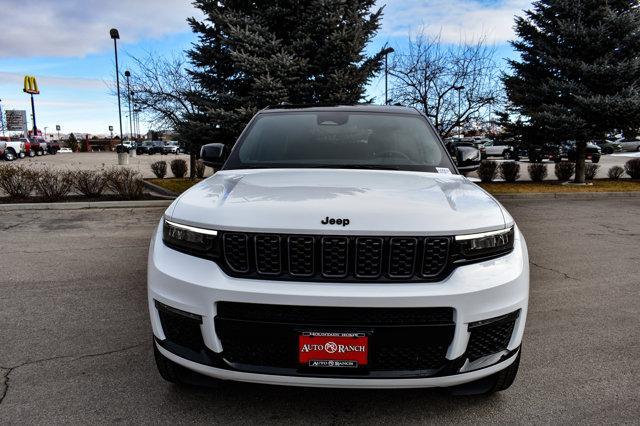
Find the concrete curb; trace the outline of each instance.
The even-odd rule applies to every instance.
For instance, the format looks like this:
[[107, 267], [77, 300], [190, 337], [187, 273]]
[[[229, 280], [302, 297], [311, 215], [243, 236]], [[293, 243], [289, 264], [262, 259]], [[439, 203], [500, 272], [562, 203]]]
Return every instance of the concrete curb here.
[[569, 192], [547, 193], [516, 193], [492, 194], [496, 199], [503, 200], [522, 199], [520, 200], [560, 199], [589, 199], [612, 198], [617, 198], [640, 197], [640, 191], [630, 191], [624, 192]]
[[168, 207], [173, 200], [169, 200], [153, 200], [131, 201], [109, 201], [87, 202], [50, 203], [28, 203], [6, 204], [0, 204], [0, 211], [31, 210], [63, 210], [86, 209], [122, 208]]
[[161, 195], [175, 198], [176, 197], [180, 195], [176, 193], [160, 186], [152, 183], [146, 180], [143, 180], [143, 183], [146, 188], [150, 191], [156, 192], [157, 193]]

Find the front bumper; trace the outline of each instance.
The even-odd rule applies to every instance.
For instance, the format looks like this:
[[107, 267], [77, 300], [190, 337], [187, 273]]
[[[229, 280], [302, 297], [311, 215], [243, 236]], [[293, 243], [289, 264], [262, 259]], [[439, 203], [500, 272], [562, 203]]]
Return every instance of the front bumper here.
[[[390, 284], [289, 282], [232, 278], [226, 275], [214, 262], [194, 257], [173, 250], [163, 245], [161, 230], [152, 237], [148, 266], [148, 297], [152, 328], [158, 348], [165, 357], [193, 371], [215, 378], [253, 382], [307, 386], [342, 387], [418, 387], [451, 386], [480, 379], [508, 367], [514, 360], [522, 340], [527, 310], [529, 282], [528, 258], [525, 241], [519, 231], [516, 232], [514, 251], [506, 256], [483, 262], [459, 267], [445, 280], [435, 283]], [[217, 306], [218, 302], [345, 308], [425, 308], [451, 307], [453, 311], [452, 335], [446, 349], [446, 365], [441, 369], [381, 374], [336, 375], [332, 372], [321, 373], [267, 368], [255, 368], [247, 369], [225, 360], [224, 346], [216, 327]], [[468, 326], [493, 318], [510, 315], [514, 318], [507, 345], [497, 353], [472, 360], [466, 355], [471, 334]], [[204, 349], [199, 355], [189, 351], [184, 351], [168, 339], [163, 329], [158, 304], [197, 316], [201, 322], [200, 327]]]

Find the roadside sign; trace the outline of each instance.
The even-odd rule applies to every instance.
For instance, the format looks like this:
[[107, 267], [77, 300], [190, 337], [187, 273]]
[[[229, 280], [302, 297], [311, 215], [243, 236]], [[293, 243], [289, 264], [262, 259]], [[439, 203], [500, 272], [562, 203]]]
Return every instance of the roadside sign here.
[[109, 131], [113, 131], [113, 126], [109, 126]]
[[26, 110], [6, 110], [5, 114], [6, 116], [6, 123], [8, 131], [20, 131], [26, 133], [27, 125], [26, 114]]
[[28, 76], [28, 75], [24, 77], [24, 85], [23, 90], [25, 93], [34, 94], [39, 94], [38, 86], [36, 80], [34, 76]]
[[61, 126], [60, 125], [56, 125], [56, 131], [60, 131], [61, 130]]

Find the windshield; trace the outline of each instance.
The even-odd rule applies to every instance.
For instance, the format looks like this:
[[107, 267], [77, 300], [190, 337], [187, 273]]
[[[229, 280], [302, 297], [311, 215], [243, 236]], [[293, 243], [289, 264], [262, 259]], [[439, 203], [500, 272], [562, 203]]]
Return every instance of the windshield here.
[[324, 167], [329, 168], [361, 168], [427, 171], [435, 172], [438, 166], [456, 173], [440, 141], [423, 117], [415, 115], [337, 111], [275, 113], [261, 114], [255, 119], [234, 148], [224, 169], [297, 167], [302, 168]]

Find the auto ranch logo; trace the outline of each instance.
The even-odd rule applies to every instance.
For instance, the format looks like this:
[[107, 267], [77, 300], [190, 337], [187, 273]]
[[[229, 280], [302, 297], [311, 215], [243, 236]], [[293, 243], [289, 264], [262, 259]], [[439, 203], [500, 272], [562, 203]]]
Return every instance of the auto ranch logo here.
[[338, 344], [332, 341], [330, 341], [323, 344], [304, 344], [301, 349], [301, 352], [324, 352], [331, 354], [338, 353], [365, 352], [366, 348], [364, 345], [350, 345]]

